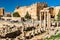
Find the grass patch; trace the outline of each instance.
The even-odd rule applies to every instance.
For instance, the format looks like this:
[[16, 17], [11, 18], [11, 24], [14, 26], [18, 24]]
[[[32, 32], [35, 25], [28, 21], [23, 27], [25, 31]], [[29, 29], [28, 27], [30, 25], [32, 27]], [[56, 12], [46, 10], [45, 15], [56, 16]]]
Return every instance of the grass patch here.
[[43, 40], [55, 40], [56, 38], [60, 38], [60, 34], [52, 36], [49, 38], [48, 37]]

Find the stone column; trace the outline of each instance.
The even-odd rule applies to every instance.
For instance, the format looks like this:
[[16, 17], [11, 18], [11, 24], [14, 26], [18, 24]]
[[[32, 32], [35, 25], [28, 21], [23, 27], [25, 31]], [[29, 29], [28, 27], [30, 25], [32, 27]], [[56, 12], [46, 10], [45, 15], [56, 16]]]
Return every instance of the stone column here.
[[57, 28], [58, 26], [58, 20], [57, 22]]
[[44, 31], [46, 27], [46, 13], [44, 11]]
[[34, 19], [32, 17], [32, 24], [34, 27]]
[[50, 21], [51, 23], [50, 18], [51, 20], [50, 14], [48, 9], [47, 12], [47, 28], [50, 29], [51, 25], [51, 24]]
[[40, 12], [40, 29], [42, 26], [42, 20], [41, 16], [42, 12]]

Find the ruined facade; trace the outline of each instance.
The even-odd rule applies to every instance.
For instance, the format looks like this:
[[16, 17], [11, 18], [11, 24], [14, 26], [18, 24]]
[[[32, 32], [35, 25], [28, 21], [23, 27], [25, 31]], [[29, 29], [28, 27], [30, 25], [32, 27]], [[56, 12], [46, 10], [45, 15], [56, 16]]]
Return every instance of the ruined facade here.
[[17, 7], [14, 11], [14, 12], [18, 12], [22, 18], [23, 17], [25, 16], [27, 12], [30, 14], [33, 19], [38, 19], [39, 21], [39, 11], [42, 9], [47, 7], [48, 6], [47, 3], [37, 3], [33, 4], [29, 6]]
[[4, 14], [4, 8], [0, 8], [0, 16], [3, 16]]

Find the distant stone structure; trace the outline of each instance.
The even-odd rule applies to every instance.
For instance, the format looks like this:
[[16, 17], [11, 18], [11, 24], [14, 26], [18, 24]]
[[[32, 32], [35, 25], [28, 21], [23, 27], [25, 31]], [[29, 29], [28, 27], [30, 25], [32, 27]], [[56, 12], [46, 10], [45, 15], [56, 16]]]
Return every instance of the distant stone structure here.
[[57, 16], [60, 9], [60, 6], [58, 6], [54, 7], [54, 8], [55, 20], [57, 20], [57, 17], [59, 16]]
[[49, 11], [51, 15], [51, 18], [54, 18], [55, 14], [54, 12], [54, 8], [53, 7], [49, 7]]
[[18, 12], [22, 18], [23, 17], [25, 16], [27, 12], [30, 14], [33, 19], [38, 19], [39, 21], [39, 15], [40, 17], [39, 12], [40, 10], [47, 7], [48, 6], [47, 3], [37, 3], [33, 4], [29, 6], [17, 7], [16, 8], [14, 11], [14, 12]]
[[12, 17], [11, 13], [9, 12], [5, 12], [4, 17]]
[[4, 8], [0, 8], [0, 16], [3, 16], [4, 14]]

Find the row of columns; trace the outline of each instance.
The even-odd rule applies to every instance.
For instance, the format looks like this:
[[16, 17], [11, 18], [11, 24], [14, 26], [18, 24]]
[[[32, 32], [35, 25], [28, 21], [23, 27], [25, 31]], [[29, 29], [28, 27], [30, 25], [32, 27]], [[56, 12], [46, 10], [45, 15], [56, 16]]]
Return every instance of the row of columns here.
[[[46, 28], [49, 29], [51, 25], [51, 19], [50, 15], [49, 10], [41, 10], [40, 13], [40, 27], [43, 27], [45, 31]], [[44, 18], [42, 20], [42, 13], [43, 15]], [[42, 26], [42, 24], [43, 24], [43, 25]]]

